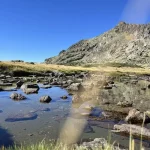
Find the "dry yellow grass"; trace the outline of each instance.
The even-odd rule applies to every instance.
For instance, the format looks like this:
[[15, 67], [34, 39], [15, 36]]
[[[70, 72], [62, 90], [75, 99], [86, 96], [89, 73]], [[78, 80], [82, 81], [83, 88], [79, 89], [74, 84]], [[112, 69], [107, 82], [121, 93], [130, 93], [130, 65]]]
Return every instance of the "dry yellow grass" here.
[[117, 72], [124, 73], [131, 73], [144, 74], [148, 74], [150, 73], [150, 69], [148, 68], [141, 68], [125, 67], [118, 67], [102, 66], [90, 67], [74, 66], [55, 65], [53, 64], [41, 64], [37, 63], [33, 65], [31, 64], [20, 62], [8, 62], [4, 61], [6, 62], [0, 62], [0, 67], [1, 69], [10, 70], [10, 71], [13, 70], [13, 71], [15, 70], [32, 71], [38, 72], [54, 70], [67, 71], [65, 72], [74, 71], [97, 71], [109, 73], [113, 73]]

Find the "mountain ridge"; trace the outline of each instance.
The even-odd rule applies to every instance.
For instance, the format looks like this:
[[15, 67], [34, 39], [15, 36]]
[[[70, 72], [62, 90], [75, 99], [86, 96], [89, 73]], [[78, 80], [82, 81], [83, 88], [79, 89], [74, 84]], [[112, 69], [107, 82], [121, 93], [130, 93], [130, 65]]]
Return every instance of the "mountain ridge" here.
[[145, 65], [149, 66], [150, 62], [150, 24], [129, 24], [124, 22], [120, 22], [119, 24], [112, 29], [100, 35], [90, 39], [82, 40], [72, 45], [66, 50], [62, 50], [59, 54], [58, 56], [50, 57], [52, 58], [45, 59], [45, 63], [50, 64], [72, 65], [89, 64], [94, 64], [115, 63], [124, 63], [140, 65]]

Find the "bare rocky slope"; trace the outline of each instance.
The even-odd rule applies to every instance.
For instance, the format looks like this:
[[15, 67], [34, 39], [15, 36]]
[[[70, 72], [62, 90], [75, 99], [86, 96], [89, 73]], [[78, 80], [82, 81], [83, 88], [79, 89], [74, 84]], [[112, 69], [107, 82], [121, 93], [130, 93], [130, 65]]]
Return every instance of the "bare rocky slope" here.
[[133, 64], [140, 65], [146, 65], [144, 66], [150, 65], [150, 24], [128, 24], [124, 22], [120, 22], [116, 27], [109, 31], [99, 36], [92, 38], [93, 39], [82, 40], [68, 48], [67, 50], [62, 50], [59, 54], [59, 55], [45, 60], [45, 63], [50, 64], [58, 64], [71, 65], [89, 64], [94, 64], [115, 63], [125, 63], [135, 65]]

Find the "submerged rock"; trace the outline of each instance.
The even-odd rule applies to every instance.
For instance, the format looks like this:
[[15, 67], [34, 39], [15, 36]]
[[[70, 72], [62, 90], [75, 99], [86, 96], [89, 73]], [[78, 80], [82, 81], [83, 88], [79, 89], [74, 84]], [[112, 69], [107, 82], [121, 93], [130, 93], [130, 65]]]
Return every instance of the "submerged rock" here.
[[65, 95], [63, 96], [60, 97], [60, 98], [65, 100], [65, 99], [69, 98]]
[[105, 113], [98, 107], [94, 107], [91, 111], [90, 116], [99, 117]]
[[19, 101], [20, 100], [25, 100], [26, 98], [26, 97], [20, 94], [16, 93], [12, 93], [10, 96], [11, 99]]
[[52, 100], [50, 96], [43, 96], [40, 98], [40, 102], [44, 103], [48, 103]]
[[93, 129], [90, 125], [87, 124], [84, 129], [84, 131], [83, 129], [84, 133], [95, 133]]
[[50, 110], [50, 108], [42, 108], [37, 111], [40, 111], [49, 112]]
[[12, 122], [23, 121], [32, 120], [36, 119], [38, 115], [35, 113], [29, 113], [25, 114], [19, 114], [12, 116], [9, 117], [4, 120], [7, 122]]
[[0, 114], [1, 113], [4, 111], [0, 110]]

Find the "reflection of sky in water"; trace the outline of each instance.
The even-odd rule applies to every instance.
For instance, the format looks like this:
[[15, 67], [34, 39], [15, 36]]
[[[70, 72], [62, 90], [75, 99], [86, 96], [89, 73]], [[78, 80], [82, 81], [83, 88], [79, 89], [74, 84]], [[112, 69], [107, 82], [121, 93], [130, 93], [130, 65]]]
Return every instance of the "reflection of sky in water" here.
[[[49, 139], [52, 138], [57, 138], [59, 133], [59, 129], [61, 128], [63, 123], [69, 112], [69, 110], [71, 106], [71, 96], [69, 96], [66, 90], [62, 89], [58, 87], [52, 87], [54, 88], [46, 89], [40, 89], [38, 94], [32, 94], [28, 95], [24, 94], [21, 90], [16, 91], [17, 93], [21, 93], [27, 97], [27, 99], [22, 101], [14, 101], [8, 97], [14, 92], [0, 92], [0, 110], [4, 111], [0, 114], [0, 124], [2, 128], [7, 129], [13, 136], [14, 134], [14, 140], [19, 143], [25, 142], [24, 141], [28, 143], [32, 141], [33, 142], [41, 141], [46, 135]], [[12, 117], [18, 114], [27, 114], [35, 111], [37, 111], [36, 112], [38, 116], [35, 120], [31, 120], [14, 122], [5, 122], [6, 117]], [[44, 95], [49, 95], [52, 99], [53, 100], [49, 103], [44, 104], [39, 102], [40, 97]], [[37, 136], [34, 140], [30, 140], [33, 138], [28, 138], [28, 134], [29, 134], [32, 133]], [[68, 95], [68, 100], [62, 100], [60, 97], [64, 95]], [[49, 111], [42, 111], [40, 110], [45, 108], [49, 108], [51, 110]]]

